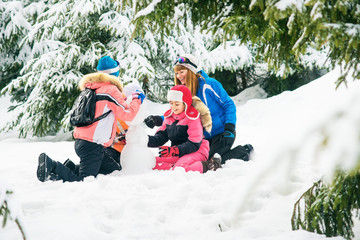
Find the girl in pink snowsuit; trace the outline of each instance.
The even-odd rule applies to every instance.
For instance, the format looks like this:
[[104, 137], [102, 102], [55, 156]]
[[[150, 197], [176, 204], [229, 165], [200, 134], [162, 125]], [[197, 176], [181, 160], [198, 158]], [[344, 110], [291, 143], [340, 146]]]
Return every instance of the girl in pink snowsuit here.
[[[192, 106], [192, 96], [190, 91], [185, 85], [177, 85], [170, 89], [167, 97], [170, 104], [170, 109], [165, 112], [163, 123], [154, 136], [149, 136], [148, 147], [159, 147], [159, 155], [156, 159], [156, 165], [153, 169], [166, 170], [182, 167], [186, 171], [197, 171], [201, 173], [206, 172], [205, 162], [208, 158], [209, 152], [209, 142], [203, 138], [203, 128], [200, 119], [200, 115], [196, 109]], [[171, 142], [171, 146], [163, 146], [169, 139]]]

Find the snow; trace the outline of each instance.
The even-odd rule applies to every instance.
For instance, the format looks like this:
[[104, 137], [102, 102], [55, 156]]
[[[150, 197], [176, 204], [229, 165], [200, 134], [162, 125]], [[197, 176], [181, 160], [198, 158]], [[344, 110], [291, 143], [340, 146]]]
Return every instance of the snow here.
[[263, 99], [267, 98], [268, 95], [267, 94], [259, 85], [255, 85], [255, 86], [245, 89], [240, 93], [232, 98], [235, 104], [238, 106], [245, 104], [248, 100], [255, 99]]
[[275, 5], [275, 7], [282, 11], [284, 11], [288, 8], [292, 8], [290, 7], [294, 6], [300, 11], [301, 11], [303, 6], [304, 6], [304, 0], [279, 0]]
[[[238, 41], [228, 41], [214, 49], [210, 52], [202, 54], [200, 60], [204, 66], [204, 70], [207, 72], [214, 72], [218, 69], [232, 69], [228, 66], [249, 66], [254, 64], [253, 57], [248, 47]], [[223, 57], [226, 56], [226, 58]]]
[[[19, 216], [29, 239], [43, 240], [72, 239], [83, 240], [116, 239], [193, 239], [292, 240], [326, 240], [326, 236], [304, 231], [292, 231], [290, 221], [295, 201], [316, 181], [323, 177], [330, 178], [335, 167], [340, 164], [346, 170], [354, 166], [358, 161], [360, 153], [358, 133], [360, 132], [360, 81], [348, 80], [348, 89], [343, 85], [335, 90], [335, 82], [341, 71], [337, 69], [320, 78], [293, 91], [288, 91], [273, 97], [264, 99], [264, 94], [256, 87], [243, 96], [254, 96], [241, 101], [241, 96], [234, 97], [237, 108], [237, 133], [236, 144], [252, 143], [255, 149], [252, 161], [229, 160], [219, 171], [202, 174], [195, 172], [185, 172], [179, 169], [172, 171], [154, 171], [150, 170], [135, 174], [115, 172], [110, 175], [86, 178], [84, 182], [67, 183], [57, 182], [39, 182], [36, 177], [37, 158], [41, 152], [45, 152], [54, 159], [62, 162], [69, 158], [76, 162], [79, 160], [75, 153], [72, 141], [57, 140], [62, 136], [20, 139], [14, 137], [14, 133], [0, 133], [0, 185], [14, 191], [12, 198], [18, 204], [18, 208], [14, 207], [14, 216]], [[0, 239], [14, 240], [21, 239], [21, 234], [14, 222], [10, 221], [5, 228], [0, 231]], [[159, 104], [145, 100], [146, 108], [151, 114], [161, 114], [168, 108], [168, 104]], [[4, 112], [9, 98], [0, 98], [1, 124], [12, 117]], [[355, 219], [355, 239], [360, 238], [360, 223]], [[148, 134], [153, 134], [155, 129], [146, 129]], [[342, 236], [330, 239], [341, 240]]]
[[158, 3], [162, 1], [163, 0], [156, 0], [154, 1], [148, 5], [145, 9], [141, 10], [136, 14], [134, 18], [135, 20], [140, 17], [143, 16], [147, 15], [154, 11], [155, 7]]

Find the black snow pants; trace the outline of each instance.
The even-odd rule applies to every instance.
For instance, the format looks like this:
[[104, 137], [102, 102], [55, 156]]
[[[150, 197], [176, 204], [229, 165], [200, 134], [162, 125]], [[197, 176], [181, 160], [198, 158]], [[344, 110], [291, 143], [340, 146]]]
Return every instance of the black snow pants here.
[[113, 151], [106, 149], [101, 145], [84, 140], [80, 139], [76, 139], [74, 145], [76, 154], [80, 157], [80, 164], [75, 167], [75, 170], [72, 170], [61, 163], [56, 161], [56, 166], [54, 172], [57, 176], [57, 180], [61, 180], [70, 182], [77, 181], [82, 181], [85, 177], [92, 176], [96, 177], [99, 173], [104, 174], [108, 174], [116, 170], [120, 170], [120, 153], [116, 154], [116, 150]]
[[[226, 160], [233, 159], [241, 159], [245, 161], [249, 161], [249, 155], [245, 148], [240, 145], [237, 146], [232, 149], [231, 148], [233, 144], [233, 141], [231, 144], [227, 145], [223, 144], [220, 140], [222, 136], [219, 134], [210, 139], [208, 139], [210, 144], [209, 159], [216, 153], [220, 155], [222, 159], [221, 163], [224, 164]], [[235, 142], [235, 137], [234, 140]]]

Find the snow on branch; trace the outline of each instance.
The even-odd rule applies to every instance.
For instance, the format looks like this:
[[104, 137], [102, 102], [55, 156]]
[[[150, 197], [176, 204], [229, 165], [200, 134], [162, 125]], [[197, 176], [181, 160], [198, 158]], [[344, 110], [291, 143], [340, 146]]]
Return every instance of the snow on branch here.
[[151, 3], [144, 9], [140, 11], [135, 15], [134, 20], [135, 20], [140, 17], [143, 16], [145, 16], [149, 14], [154, 11], [156, 5], [162, 1], [163, 0], [156, 0]]

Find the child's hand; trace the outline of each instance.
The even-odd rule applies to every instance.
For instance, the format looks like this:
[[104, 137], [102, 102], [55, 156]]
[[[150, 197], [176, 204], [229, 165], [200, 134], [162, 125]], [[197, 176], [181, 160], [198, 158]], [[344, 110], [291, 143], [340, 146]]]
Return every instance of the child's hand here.
[[162, 146], [160, 147], [159, 148], [159, 156], [162, 157], [178, 157], [179, 155], [179, 151], [178, 147], [175, 146], [171, 147], [166, 146]]
[[120, 143], [125, 145], [126, 144], [126, 140], [125, 135], [120, 135], [117, 139], [119, 143], [120, 141]]
[[135, 99], [140, 99], [142, 104], [143, 102], [143, 101], [145, 98], [146, 97], [144, 93], [139, 90], [137, 90], [132, 93], [132, 98]]
[[163, 121], [163, 118], [160, 116], [155, 115], [152, 115], [148, 116], [148, 117], [144, 119], [144, 123], [150, 128], [154, 128], [154, 126], [161, 126]]

